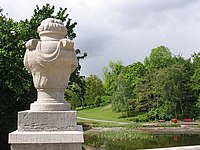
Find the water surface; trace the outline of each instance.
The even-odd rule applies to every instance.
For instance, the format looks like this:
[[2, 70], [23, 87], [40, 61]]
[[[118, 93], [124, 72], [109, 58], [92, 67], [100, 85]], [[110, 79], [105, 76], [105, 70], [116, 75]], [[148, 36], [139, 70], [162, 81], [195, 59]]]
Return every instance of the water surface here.
[[116, 140], [118, 141], [112, 140], [106, 140], [99, 137], [98, 134], [94, 134], [94, 135], [85, 137], [85, 144], [98, 148], [101, 148], [105, 150], [131, 150], [138, 149], [157, 148], [172, 147], [181, 146], [200, 145], [200, 135], [188, 134], [167, 135], [153, 135], [152, 138], [148, 139], [139, 140]]

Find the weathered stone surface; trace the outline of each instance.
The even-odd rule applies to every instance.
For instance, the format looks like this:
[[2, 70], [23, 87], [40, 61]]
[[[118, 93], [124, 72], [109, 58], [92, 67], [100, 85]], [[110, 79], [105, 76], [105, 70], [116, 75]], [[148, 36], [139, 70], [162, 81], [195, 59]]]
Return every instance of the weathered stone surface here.
[[70, 143], [68, 144], [48, 144], [44, 143], [46, 144], [12, 144], [11, 149], [12, 150], [82, 150], [82, 144], [77, 143], [75, 144]]
[[22, 111], [18, 113], [18, 131], [73, 131], [77, 130], [76, 111], [34, 111], [34, 112], [29, 110], [27, 111]]
[[30, 105], [31, 112], [32, 111], [67, 111], [71, 110], [71, 104], [66, 101], [65, 102], [51, 103], [38, 103], [37, 101], [33, 103]]
[[61, 20], [50, 18], [43, 20], [41, 24], [38, 28], [38, 32], [41, 39], [33, 39], [29, 40], [26, 44], [27, 49], [24, 58], [24, 64], [26, 68], [32, 75], [35, 88], [37, 89], [38, 95], [37, 101], [31, 104], [30, 110], [37, 111], [46, 111], [50, 110], [51, 111], [56, 110], [54, 111], [65, 110], [71, 110], [71, 105], [64, 100], [64, 89], [67, 87], [71, 73], [75, 70], [78, 65], [78, 63], [74, 48], [74, 43], [65, 37], [67, 30]]
[[84, 142], [83, 135], [82, 126], [78, 126], [77, 131], [69, 131], [55, 132], [57, 131], [49, 132], [25, 132], [15, 131], [9, 134], [9, 143], [12, 143], [11, 148], [11, 150], [82, 150], [82, 143]]
[[56, 131], [50, 132], [52, 131], [47, 132], [43, 131], [37, 132], [27, 132], [15, 131], [9, 134], [9, 143], [15, 144], [19, 144], [21, 143], [26, 144], [35, 143], [50, 143], [48, 144], [57, 143], [80, 143], [84, 142], [83, 137], [83, 133], [82, 128], [80, 125], [77, 129], [77, 131], [61, 131], [63, 132]]

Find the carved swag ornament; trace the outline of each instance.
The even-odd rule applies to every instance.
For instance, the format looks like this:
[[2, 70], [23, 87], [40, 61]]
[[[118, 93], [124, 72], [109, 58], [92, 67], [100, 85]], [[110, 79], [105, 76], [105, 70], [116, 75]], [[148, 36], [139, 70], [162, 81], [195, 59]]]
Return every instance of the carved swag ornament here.
[[64, 100], [64, 90], [67, 86], [69, 81], [70, 74], [78, 67], [78, 63], [74, 48], [74, 44], [70, 40], [65, 38], [67, 31], [61, 20], [50, 18], [43, 20], [37, 30], [41, 39], [33, 39], [29, 40], [26, 44], [27, 49], [24, 58], [24, 64], [27, 70], [32, 74], [34, 85], [37, 90], [38, 97], [36, 102], [31, 105], [31, 110], [35, 110], [44, 111], [53, 110], [57, 111], [62, 110], [71, 110], [71, 105]]

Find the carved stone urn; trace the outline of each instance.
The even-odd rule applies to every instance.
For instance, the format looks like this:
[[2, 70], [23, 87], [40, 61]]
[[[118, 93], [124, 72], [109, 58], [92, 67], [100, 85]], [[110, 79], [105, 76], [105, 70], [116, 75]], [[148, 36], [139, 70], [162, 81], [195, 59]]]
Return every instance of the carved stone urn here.
[[64, 100], [64, 89], [67, 87], [71, 73], [78, 67], [78, 63], [74, 48], [74, 44], [70, 40], [65, 38], [67, 31], [61, 20], [50, 18], [42, 21], [41, 25], [38, 28], [38, 32], [41, 39], [33, 39], [29, 40], [26, 44], [27, 49], [24, 58], [24, 64], [27, 70], [32, 74], [34, 85], [37, 90], [37, 101], [31, 104], [30, 110], [35, 111], [56, 111], [71, 110], [71, 106], [68, 102]]

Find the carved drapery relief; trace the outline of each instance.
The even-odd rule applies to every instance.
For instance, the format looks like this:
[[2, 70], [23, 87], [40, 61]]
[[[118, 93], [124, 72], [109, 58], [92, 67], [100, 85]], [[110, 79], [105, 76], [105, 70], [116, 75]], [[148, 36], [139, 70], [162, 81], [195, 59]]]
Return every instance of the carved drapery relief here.
[[[38, 28], [40, 39], [33, 39], [29, 40], [26, 44], [27, 49], [24, 58], [24, 64], [26, 68], [32, 75], [35, 88], [38, 90], [38, 98], [37, 102], [44, 103], [48, 102], [49, 103], [57, 102], [57, 103], [61, 102], [64, 103], [64, 89], [67, 87], [71, 73], [75, 70], [78, 65], [78, 63], [75, 52], [74, 48], [74, 44], [70, 40], [65, 38], [67, 31], [62, 22], [57, 19], [49, 18], [44, 20]], [[42, 90], [42, 95], [41, 93]]]

